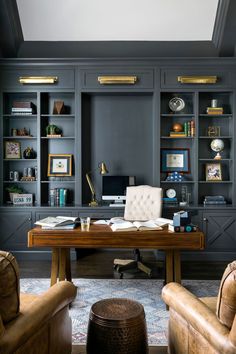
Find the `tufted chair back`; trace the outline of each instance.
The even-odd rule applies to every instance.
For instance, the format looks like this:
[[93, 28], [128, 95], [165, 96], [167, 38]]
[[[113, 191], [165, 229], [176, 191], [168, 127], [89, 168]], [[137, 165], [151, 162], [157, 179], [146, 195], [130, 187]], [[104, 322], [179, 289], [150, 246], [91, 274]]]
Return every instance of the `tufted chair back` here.
[[127, 187], [126, 200], [125, 211], [124, 216], [125, 220], [129, 220], [132, 221], [136, 220], [143, 221], [154, 219], [161, 217], [162, 207], [162, 188], [154, 187], [146, 185], [141, 185], [139, 186], [131, 187]]

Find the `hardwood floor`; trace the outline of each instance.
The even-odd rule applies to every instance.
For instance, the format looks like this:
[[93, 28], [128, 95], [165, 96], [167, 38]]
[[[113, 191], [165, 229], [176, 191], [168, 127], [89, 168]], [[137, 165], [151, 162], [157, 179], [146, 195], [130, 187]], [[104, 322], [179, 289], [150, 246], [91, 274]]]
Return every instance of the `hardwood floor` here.
[[[72, 277], [77, 278], [101, 278], [110, 279], [119, 277], [116, 272], [113, 271], [113, 261], [115, 258], [132, 259], [132, 251], [122, 251], [95, 250], [87, 252], [81, 253], [78, 261], [71, 261], [72, 269]], [[203, 262], [189, 261], [187, 262], [182, 262], [182, 279], [221, 279], [224, 270], [228, 262]], [[51, 261], [20, 261], [18, 261], [20, 268], [20, 276], [23, 278], [46, 278], [50, 277], [50, 271]], [[152, 278], [164, 279], [164, 265], [162, 261], [157, 262], [153, 252], [146, 251], [142, 253], [143, 262], [152, 269]], [[128, 271], [130, 272], [125, 273], [124, 278], [147, 278], [147, 275], [141, 272]]]

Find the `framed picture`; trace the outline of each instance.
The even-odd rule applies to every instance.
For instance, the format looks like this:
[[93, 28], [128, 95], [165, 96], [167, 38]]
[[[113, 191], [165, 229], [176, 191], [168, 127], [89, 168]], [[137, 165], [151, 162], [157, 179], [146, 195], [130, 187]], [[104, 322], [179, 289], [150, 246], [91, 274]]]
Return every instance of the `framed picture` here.
[[6, 141], [5, 144], [5, 158], [8, 159], [20, 159], [21, 157], [21, 147], [19, 142], [15, 141]]
[[72, 174], [72, 155], [70, 154], [49, 154], [48, 157], [48, 171], [47, 175], [50, 176], [71, 176]]
[[190, 158], [189, 149], [184, 149], [180, 148], [176, 149], [170, 149], [165, 148], [161, 149], [161, 172], [178, 172], [189, 173], [190, 171]]
[[207, 163], [206, 166], [206, 181], [222, 181], [222, 177], [221, 164], [219, 163]]

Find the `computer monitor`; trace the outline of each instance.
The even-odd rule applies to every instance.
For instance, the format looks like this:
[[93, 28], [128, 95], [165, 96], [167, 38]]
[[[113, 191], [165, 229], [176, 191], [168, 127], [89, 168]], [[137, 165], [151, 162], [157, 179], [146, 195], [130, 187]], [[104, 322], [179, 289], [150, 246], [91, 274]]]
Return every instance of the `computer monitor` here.
[[124, 206], [123, 200], [124, 202], [126, 198], [126, 187], [129, 186], [134, 186], [135, 184], [135, 177], [133, 176], [103, 176], [102, 185], [102, 200], [109, 201], [114, 201], [109, 205], [112, 206]]

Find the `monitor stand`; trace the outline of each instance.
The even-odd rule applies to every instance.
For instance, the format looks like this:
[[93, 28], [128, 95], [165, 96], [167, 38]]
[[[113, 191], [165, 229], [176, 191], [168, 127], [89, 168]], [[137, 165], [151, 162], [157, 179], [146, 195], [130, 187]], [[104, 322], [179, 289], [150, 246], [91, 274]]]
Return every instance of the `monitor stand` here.
[[109, 207], [122, 207], [120, 208], [125, 207], [125, 203], [123, 203], [123, 200], [114, 200], [114, 202], [110, 204], [109, 203]]

